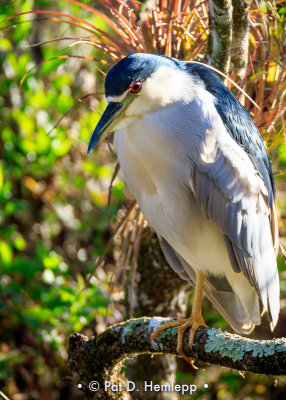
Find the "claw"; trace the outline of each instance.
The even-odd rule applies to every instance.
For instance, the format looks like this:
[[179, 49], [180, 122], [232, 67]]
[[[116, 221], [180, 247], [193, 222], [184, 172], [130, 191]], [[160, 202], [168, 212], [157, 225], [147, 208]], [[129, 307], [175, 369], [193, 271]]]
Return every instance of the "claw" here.
[[180, 320], [167, 323], [159, 327], [150, 335], [153, 340], [157, 340], [157, 335], [164, 330], [178, 326], [177, 341], [177, 353], [183, 358], [190, 364], [192, 368], [197, 369], [197, 368], [194, 364], [194, 360], [187, 356], [183, 350], [183, 336], [187, 329], [191, 327], [190, 332], [189, 347], [192, 348], [196, 331], [201, 326], [207, 327], [201, 315], [199, 316], [192, 315], [190, 318]]

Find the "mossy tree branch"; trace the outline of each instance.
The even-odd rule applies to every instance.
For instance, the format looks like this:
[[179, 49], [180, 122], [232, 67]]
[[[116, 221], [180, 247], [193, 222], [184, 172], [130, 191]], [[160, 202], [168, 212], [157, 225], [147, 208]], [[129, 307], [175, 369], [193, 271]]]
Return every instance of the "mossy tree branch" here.
[[[168, 329], [158, 335], [158, 341], [151, 340], [150, 335], [158, 326], [171, 320], [157, 317], [147, 318], [143, 317], [118, 324], [108, 329], [97, 337], [89, 339], [82, 335], [74, 333], [69, 339], [69, 363], [71, 370], [79, 375], [79, 380], [87, 399], [99, 399], [112, 400], [129, 399], [130, 393], [125, 391], [126, 379], [119, 373], [123, 361], [141, 354], [165, 354], [176, 355], [177, 328]], [[202, 363], [209, 363], [244, 371], [249, 371], [259, 374], [286, 375], [286, 339], [282, 338], [270, 340], [255, 340], [242, 337], [215, 329], [199, 328], [196, 334], [193, 349], [188, 349], [188, 339], [189, 333], [185, 334], [183, 348], [186, 354], [196, 360], [198, 366]], [[105, 388], [105, 382], [111, 382], [117, 385], [121, 384], [122, 389], [114, 392], [109, 388]], [[99, 390], [94, 392], [88, 388], [90, 381], [97, 381], [100, 386]]]

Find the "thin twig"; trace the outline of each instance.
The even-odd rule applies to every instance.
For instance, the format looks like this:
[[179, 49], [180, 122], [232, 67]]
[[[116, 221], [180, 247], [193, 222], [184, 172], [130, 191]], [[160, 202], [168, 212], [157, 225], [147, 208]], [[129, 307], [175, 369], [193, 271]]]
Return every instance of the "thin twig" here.
[[76, 105], [82, 102], [82, 100], [86, 99], [86, 98], [97, 94], [95, 93], [90, 93], [83, 96], [75, 102], [74, 103], [58, 120], [55, 124], [50, 130], [47, 134], [48, 135], [50, 135], [52, 131], [58, 127], [60, 123], [65, 117], [66, 116], [74, 109]]
[[108, 190], [108, 201], [107, 205], [108, 209], [108, 216], [110, 219], [110, 212], [111, 198], [112, 194], [113, 186], [114, 181], [120, 169], [120, 165], [119, 162], [117, 162], [115, 167], [113, 175], [111, 180], [110, 183]]
[[5, 400], [11, 400], [3, 393], [0, 389], [0, 396]]
[[127, 209], [124, 215], [116, 226], [112, 233], [110, 238], [102, 254], [98, 259], [95, 264], [94, 270], [93, 271], [86, 280], [86, 283], [85, 287], [79, 292], [80, 294], [83, 289], [85, 289], [91, 278], [94, 275], [97, 268], [104, 261], [108, 251], [112, 243], [114, 238], [120, 231], [124, 223], [136, 205], [137, 204], [136, 200], [134, 200]]
[[133, 318], [133, 299], [134, 295], [135, 279], [137, 266], [137, 262], [141, 239], [144, 221], [144, 217], [142, 213], [139, 208], [139, 210], [137, 222], [137, 228], [135, 231], [135, 240], [133, 248], [133, 255], [131, 271], [131, 288], [130, 293], [129, 312], [130, 318]]

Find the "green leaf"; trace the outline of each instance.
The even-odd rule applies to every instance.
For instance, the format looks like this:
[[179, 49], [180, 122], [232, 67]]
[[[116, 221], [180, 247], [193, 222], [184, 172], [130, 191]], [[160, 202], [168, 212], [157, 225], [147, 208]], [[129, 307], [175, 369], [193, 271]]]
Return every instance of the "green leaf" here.
[[26, 246], [26, 242], [23, 237], [19, 234], [17, 234], [13, 240], [13, 244], [16, 249], [20, 251], [23, 251], [24, 250]]
[[13, 257], [13, 253], [10, 246], [4, 241], [0, 241], [0, 259], [4, 267], [10, 267]]
[[279, 159], [279, 164], [282, 166], [286, 166], [286, 144], [284, 143], [283, 143], [279, 145], [277, 151]]
[[0, 190], [2, 189], [4, 182], [4, 174], [2, 164], [0, 161]]

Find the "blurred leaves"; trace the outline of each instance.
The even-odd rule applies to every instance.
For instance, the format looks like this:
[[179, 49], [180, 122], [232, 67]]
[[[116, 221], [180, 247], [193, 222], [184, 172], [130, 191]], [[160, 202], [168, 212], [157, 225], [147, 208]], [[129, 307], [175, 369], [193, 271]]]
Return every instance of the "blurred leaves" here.
[[[62, 33], [62, 28], [43, 21], [21, 23], [9, 29], [0, 29], [0, 117], [1, 125], [0, 148], [0, 331], [1, 338], [0, 353], [0, 388], [12, 397], [21, 389], [29, 391], [29, 381], [36, 382], [36, 376], [45, 376], [41, 388], [35, 389], [40, 397], [41, 390], [49, 391], [50, 382], [60, 382], [62, 374], [67, 375], [65, 343], [70, 333], [81, 330], [94, 332], [97, 317], [105, 317], [108, 299], [107, 293], [102, 289], [110, 277], [106, 275], [102, 283], [95, 278], [85, 288], [85, 278], [94, 268], [94, 263], [104, 247], [109, 230], [109, 220], [107, 207], [108, 187], [113, 173], [114, 157], [106, 148], [87, 157], [86, 153], [88, 140], [100, 116], [89, 108], [104, 110], [102, 78], [95, 71], [94, 65], [83, 60], [58, 60], [43, 64], [38, 72], [31, 73], [20, 88], [21, 77], [37, 62], [63, 54], [58, 45], [38, 49], [23, 47], [35, 41], [53, 37]], [[30, 1], [8, 1], [0, 4], [0, 21], [15, 13], [33, 9], [63, 6], [64, 2]], [[60, 116], [68, 110], [87, 90], [101, 93], [96, 97], [92, 97], [76, 107], [51, 134], [47, 135]], [[112, 216], [124, 201], [123, 182], [117, 178], [111, 204]], [[73, 15], [82, 15], [82, 11], [73, 5], [72, 9]], [[56, 394], [63, 383], [51, 390], [51, 399]], [[28, 18], [19, 16], [20, 22]], [[69, 27], [70, 34], [76, 28]], [[69, 398], [75, 398], [76, 394], [70, 394]], [[23, 382], [19, 387], [19, 379]]]

